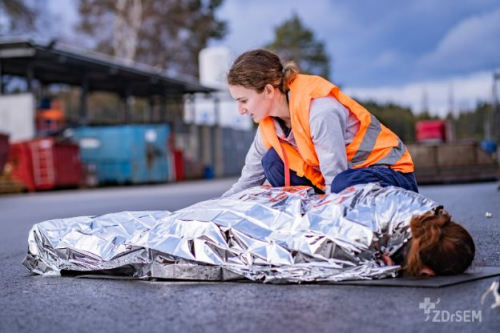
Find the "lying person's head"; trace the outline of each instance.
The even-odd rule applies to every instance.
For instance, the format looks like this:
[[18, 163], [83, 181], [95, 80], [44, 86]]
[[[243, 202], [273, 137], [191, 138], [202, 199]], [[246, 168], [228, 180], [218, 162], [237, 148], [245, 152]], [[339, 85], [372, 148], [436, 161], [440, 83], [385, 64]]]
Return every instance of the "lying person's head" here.
[[431, 212], [415, 217], [411, 221], [410, 226], [413, 239], [409, 244], [409, 248], [406, 257], [406, 264], [403, 269], [406, 276], [414, 276], [451, 275], [463, 273], [471, 264], [474, 258], [475, 252], [475, 246], [471, 236], [462, 226], [452, 221], [450, 215], [438, 208], [436, 213]]

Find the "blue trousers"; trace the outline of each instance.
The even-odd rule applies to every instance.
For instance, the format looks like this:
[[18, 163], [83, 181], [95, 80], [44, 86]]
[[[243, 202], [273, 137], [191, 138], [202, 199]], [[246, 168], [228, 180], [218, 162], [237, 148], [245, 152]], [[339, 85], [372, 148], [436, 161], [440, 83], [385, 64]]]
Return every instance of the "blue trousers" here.
[[[391, 186], [395, 186], [410, 190], [418, 193], [418, 188], [414, 173], [404, 173], [393, 170], [389, 168], [373, 166], [371, 167], [356, 169], [348, 169], [338, 174], [333, 181], [331, 185], [331, 193], [338, 193], [350, 186], [369, 183], [378, 182], [382, 187]], [[285, 186], [284, 164], [274, 148], [270, 148], [261, 161], [267, 179], [272, 187], [278, 187]], [[308, 178], [297, 176], [296, 171], [290, 170], [290, 185], [302, 185], [314, 187], [317, 193], [323, 193], [320, 189], [316, 188]]]

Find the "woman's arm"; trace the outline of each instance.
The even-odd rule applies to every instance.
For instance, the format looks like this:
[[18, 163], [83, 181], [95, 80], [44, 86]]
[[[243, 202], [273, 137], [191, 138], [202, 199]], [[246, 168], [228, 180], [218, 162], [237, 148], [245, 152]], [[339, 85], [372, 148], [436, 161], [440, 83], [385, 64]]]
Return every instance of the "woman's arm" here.
[[348, 167], [346, 151], [346, 145], [351, 141], [354, 135], [345, 131], [349, 127], [350, 130], [358, 124], [352, 123], [356, 121], [349, 118], [349, 111], [345, 108], [333, 97], [326, 97], [313, 100], [311, 104], [309, 117], [310, 121], [311, 136], [318, 158], [320, 166], [320, 170], [325, 180], [326, 189], [326, 193], [330, 193], [330, 187], [333, 180], [337, 174], [347, 169]]
[[262, 159], [267, 151], [264, 144], [259, 130], [257, 130], [254, 140], [246, 156], [244, 166], [240, 177], [236, 183], [227, 191], [221, 197], [225, 197], [241, 191], [248, 188], [261, 185], [265, 182], [265, 176], [262, 164]]

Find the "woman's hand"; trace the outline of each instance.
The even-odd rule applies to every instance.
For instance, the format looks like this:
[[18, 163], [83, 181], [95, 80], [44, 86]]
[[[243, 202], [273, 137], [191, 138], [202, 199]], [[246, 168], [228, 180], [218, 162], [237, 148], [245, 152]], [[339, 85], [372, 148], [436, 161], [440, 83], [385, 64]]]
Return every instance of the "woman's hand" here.
[[382, 259], [383, 261], [387, 266], [391, 266], [395, 265], [394, 261], [392, 259], [389, 255], [384, 253], [383, 255], [382, 253]]

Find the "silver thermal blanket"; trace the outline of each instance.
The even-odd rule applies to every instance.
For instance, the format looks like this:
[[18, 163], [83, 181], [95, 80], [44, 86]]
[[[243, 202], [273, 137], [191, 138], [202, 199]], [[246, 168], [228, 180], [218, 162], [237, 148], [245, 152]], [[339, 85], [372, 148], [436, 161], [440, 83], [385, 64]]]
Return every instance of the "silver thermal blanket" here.
[[358, 280], [396, 276], [400, 266], [386, 266], [380, 257], [382, 253], [392, 255], [411, 238], [409, 224], [412, 216], [423, 214], [437, 207], [436, 203], [419, 194], [394, 187], [383, 188], [376, 184], [352, 186], [339, 194], [317, 195], [310, 187], [274, 188], [266, 186], [252, 188], [228, 197], [204, 201], [174, 212], [163, 211], [125, 212], [51, 220], [35, 224], [29, 233], [29, 251], [23, 263], [33, 274], [58, 275], [62, 272], [120, 274], [142, 279], [220, 280], [245, 279], [272, 283], [295, 282]]

